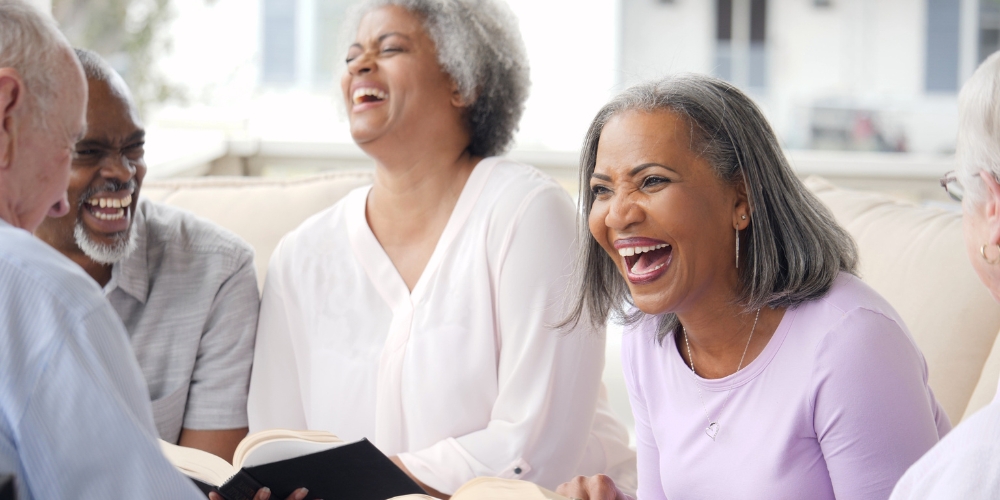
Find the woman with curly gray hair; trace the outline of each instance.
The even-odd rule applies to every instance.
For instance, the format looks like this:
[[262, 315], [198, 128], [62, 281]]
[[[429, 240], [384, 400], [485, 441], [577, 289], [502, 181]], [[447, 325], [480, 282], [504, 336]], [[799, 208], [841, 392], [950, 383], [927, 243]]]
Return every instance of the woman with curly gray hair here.
[[[569, 323], [603, 323], [611, 314], [627, 324], [622, 344], [622, 364], [636, 425], [639, 499], [732, 498], [886, 499], [901, 474], [951, 427], [927, 384], [927, 366], [901, 318], [885, 300], [854, 275], [857, 259], [855, 243], [793, 173], [765, 117], [749, 98], [726, 81], [691, 74], [638, 85], [613, 100], [599, 112], [589, 130], [582, 155], [581, 206], [586, 224], [580, 234], [587, 239], [579, 266], [581, 295]], [[559, 488], [567, 496], [584, 500], [625, 500], [610, 477], [577, 478]]]
[[612, 416], [600, 386], [604, 349], [603, 336], [590, 325], [580, 325], [579, 335], [561, 335], [554, 326], [569, 309], [564, 297], [576, 248], [573, 201], [558, 184], [532, 167], [497, 156], [508, 149], [522, 112], [529, 86], [526, 56], [514, 16], [500, 0], [370, 0], [358, 6], [347, 26], [350, 34], [342, 89], [354, 141], [376, 161], [374, 184], [354, 191], [286, 236], [274, 252], [264, 288], [249, 402], [250, 431], [279, 427], [328, 430], [349, 441], [367, 437], [432, 494], [447, 495], [478, 475], [522, 479], [552, 488], [575, 474], [606, 472], [629, 485], [634, 475], [634, 453], [627, 448], [627, 431]]

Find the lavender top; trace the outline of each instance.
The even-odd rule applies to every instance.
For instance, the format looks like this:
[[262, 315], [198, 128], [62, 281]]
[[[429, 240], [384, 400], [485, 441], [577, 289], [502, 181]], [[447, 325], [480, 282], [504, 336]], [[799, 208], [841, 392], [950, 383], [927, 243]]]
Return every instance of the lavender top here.
[[[636, 424], [640, 500], [741, 498], [746, 499], [886, 499], [904, 471], [951, 429], [950, 422], [928, 387], [926, 363], [901, 318], [883, 298], [856, 277], [842, 273], [825, 297], [788, 309], [763, 352], [738, 373], [719, 379], [703, 379], [694, 375], [679, 354], [673, 334], [656, 344], [656, 318], [650, 317], [625, 330], [622, 355], [626, 381]], [[709, 413], [721, 426], [715, 442], [706, 434], [707, 420], [701, 397]], [[728, 389], [733, 388], [725, 413], [719, 417]]]

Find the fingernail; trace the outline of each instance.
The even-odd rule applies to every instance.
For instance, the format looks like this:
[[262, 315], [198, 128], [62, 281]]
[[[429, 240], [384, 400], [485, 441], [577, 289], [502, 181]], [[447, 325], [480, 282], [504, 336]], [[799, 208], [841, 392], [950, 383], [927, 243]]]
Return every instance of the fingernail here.
[[271, 491], [269, 488], [265, 487], [261, 489], [262, 497], [263, 495], [263, 500], [269, 500], [269, 499], [271, 495]]
[[305, 488], [301, 488], [296, 491], [295, 495], [295, 499], [298, 500], [303, 500], [308, 494], [308, 489]]

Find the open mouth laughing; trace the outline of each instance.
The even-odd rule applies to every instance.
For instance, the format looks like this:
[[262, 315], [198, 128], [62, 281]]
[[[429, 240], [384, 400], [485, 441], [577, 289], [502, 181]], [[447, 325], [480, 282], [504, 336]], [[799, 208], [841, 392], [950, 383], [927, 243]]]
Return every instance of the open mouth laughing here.
[[615, 241], [614, 245], [625, 264], [627, 279], [634, 284], [648, 283], [657, 279], [668, 269], [672, 256], [672, 246], [664, 242], [647, 238], [630, 238]]
[[388, 100], [389, 96], [388, 92], [379, 88], [372, 86], [362, 86], [354, 89], [352, 95], [352, 107], [353, 111], [361, 111], [378, 105]]
[[127, 209], [132, 202], [132, 197], [130, 193], [122, 197], [92, 197], [84, 203], [86, 209], [97, 218], [106, 221], [114, 221], [122, 219], [126, 216]]

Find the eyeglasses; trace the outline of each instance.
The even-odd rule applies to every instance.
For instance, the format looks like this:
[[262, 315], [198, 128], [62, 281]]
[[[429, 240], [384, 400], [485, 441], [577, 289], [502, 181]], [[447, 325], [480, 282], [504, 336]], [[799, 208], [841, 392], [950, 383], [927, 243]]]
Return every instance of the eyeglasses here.
[[964, 189], [957, 177], [955, 171], [950, 171], [943, 176], [940, 180], [940, 184], [952, 199], [961, 203], [964, 195]]

